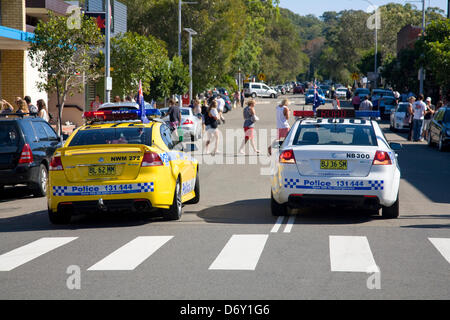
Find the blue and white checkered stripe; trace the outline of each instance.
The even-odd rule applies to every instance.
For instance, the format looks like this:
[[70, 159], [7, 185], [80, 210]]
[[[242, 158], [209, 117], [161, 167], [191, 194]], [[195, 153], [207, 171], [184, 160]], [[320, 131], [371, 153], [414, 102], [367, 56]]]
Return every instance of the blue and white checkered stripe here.
[[148, 183], [138, 183], [138, 187], [140, 187], [141, 192], [154, 192], [154, 182], [150, 182]]
[[383, 190], [384, 188], [384, 181], [382, 180], [369, 180], [368, 182], [371, 188], [371, 190]]
[[104, 195], [115, 195], [126, 194], [143, 193], [154, 192], [154, 182], [146, 182], [148, 183], [126, 184], [100, 185], [78, 186], [53, 186], [52, 189], [53, 196], [81, 196]]
[[53, 186], [53, 195], [56, 196], [64, 196], [66, 194], [68, 187], [66, 186]]
[[300, 180], [298, 179], [285, 179], [285, 182], [284, 187], [287, 188], [295, 188], [298, 186], [296, 185], [300, 183]]
[[320, 185], [310, 184], [306, 184], [300, 179], [296, 179], [284, 178], [284, 188], [295, 189], [308, 189], [331, 190], [373, 190], [377, 191], [380, 190], [384, 190], [384, 180], [364, 180], [360, 181], [356, 180], [333, 180], [323, 181], [319, 179], [314, 179], [314, 181], [327, 182], [329, 185], [324, 184]]

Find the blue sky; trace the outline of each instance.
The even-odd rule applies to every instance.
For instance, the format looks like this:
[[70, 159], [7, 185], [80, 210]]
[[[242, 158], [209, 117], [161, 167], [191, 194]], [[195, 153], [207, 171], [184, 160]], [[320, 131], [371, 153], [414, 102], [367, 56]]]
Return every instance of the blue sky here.
[[[313, 14], [320, 17], [324, 11], [339, 11], [347, 9], [360, 10], [366, 10], [369, 6], [369, 2], [375, 5], [380, 6], [392, 2], [404, 4], [408, 1], [404, 0], [331, 0], [280, 0], [280, 7], [286, 8], [298, 14], [302, 15]], [[444, 10], [445, 14], [447, 14], [447, 0], [425, 0], [426, 6], [438, 7]], [[411, 4], [416, 5], [420, 10], [422, 6], [422, 2], [411, 2]]]

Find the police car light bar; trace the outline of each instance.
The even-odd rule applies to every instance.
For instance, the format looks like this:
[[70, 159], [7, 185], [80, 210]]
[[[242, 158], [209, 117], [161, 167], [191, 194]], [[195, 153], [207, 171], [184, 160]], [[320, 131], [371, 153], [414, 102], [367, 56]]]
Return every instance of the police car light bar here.
[[[107, 121], [128, 120], [139, 120], [141, 115], [141, 110], [106, 110], [104, 111], [98, 111], [84, 112], [83, 117], [88, 121]], [[145, 111], [147, 117], [154, 117], [161, 116], [161, 112], [157, 109], [146, 109]]]
[[297, 110], [293, 112], [295, 117], [308, 117], [329, 118], [366, 118], [364, 117], [370, 118], [372, 117], [376, 118], [380, 117], [380, 111], [356, 111], [352, 109], [318, 109], [315, 116], [314, 111], [310, 110]]

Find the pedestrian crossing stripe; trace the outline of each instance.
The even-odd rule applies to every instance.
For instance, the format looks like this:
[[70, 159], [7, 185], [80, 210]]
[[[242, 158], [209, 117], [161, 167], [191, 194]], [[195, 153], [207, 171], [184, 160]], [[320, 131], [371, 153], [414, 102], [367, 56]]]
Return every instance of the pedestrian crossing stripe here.
[[[367, 273], [380, 272], [372, 253], [367, 237], [363, 236], [347, 236], [331, 235], [329, 241], [330, 272], [362, 272]], [[210, 265], [208, 270], [255, 271], [268, 239], [269, 234], [234, 234], [228, 241]], [[96, 263], [86, 270], [91, 271], [130, 271], [135, 269], [171, 240], [175, 236], [138, 236]], [[79, 238], [77, 237], [44, 237], [0, 255], [0, 272], [11, 271]], [[450, 238], [428, 238], [437, 251], [450, 265]], [[277, 232], [284, 220], [279, 218], [272, 232]]]
[[37, 258], [42, 255], [66, 244], [78, 238], [76, 237], [56, 237], [52, 238], [42, 238], [1, 255], [0, 256], [0, 271], [10, 271], [24, 264]]

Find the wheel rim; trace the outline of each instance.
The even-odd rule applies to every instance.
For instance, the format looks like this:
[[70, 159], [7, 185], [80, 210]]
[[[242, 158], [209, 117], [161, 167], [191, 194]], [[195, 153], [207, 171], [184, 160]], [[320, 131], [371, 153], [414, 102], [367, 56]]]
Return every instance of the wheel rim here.
[[41, 187], [45, 194], [47, 187], [47, 173], [45, 168], [41, 168]]
[[177, 205], [177, 210], [179, 214], [180, 214], [182, 206], [181, 196], [180, 187], [179, 183], [177, 183], [176, 190], [177, 195], [176, 199]]

